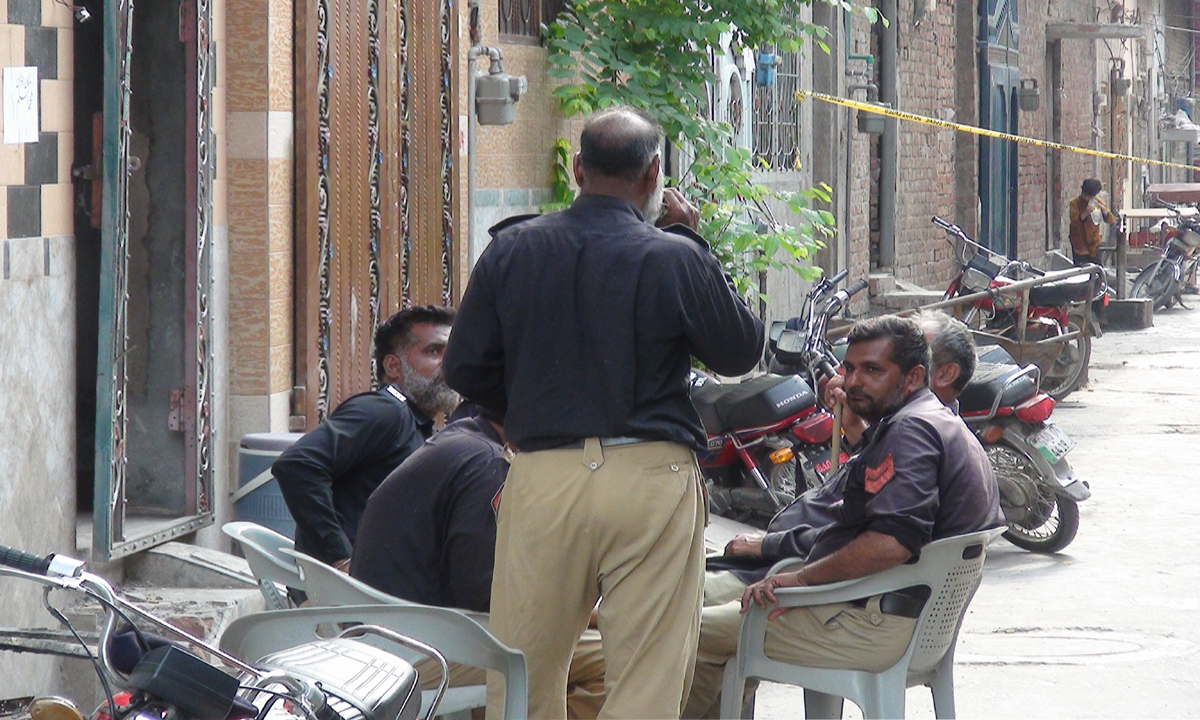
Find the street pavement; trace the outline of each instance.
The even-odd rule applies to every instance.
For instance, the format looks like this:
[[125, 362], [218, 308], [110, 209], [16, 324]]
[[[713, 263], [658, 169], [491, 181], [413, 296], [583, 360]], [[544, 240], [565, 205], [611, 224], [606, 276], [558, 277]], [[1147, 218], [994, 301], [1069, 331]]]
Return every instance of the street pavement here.
[[[1034, 555], [1000, 540], [989, 547], [983, 583], [970, 607], [958, 642], [955, 682], [959, 718], [1175, 718], [1200, 716], [1200, 557], [1196, 547], [1200, 511], [1200, 297], [1185, 298], [1192, 310], [1177, 308], [1156, 313], [1153, 327], [1139, 332], [1111, 332], [1093, 341], [1089, 384], [1058, 405], [1052, 419], [1079, 443], [1067, 457], [1080, 476], [1089, 481], [1094, 496], [1080, 505], [1081, 521], [1076, 541], [1056, 556]], [[759, 691], [756, 718], [803, 718], [802, 690], [768, 683]], [[930, 692], [924, 687], [907, 691], [907, 718], [934, 717]], [[860, 710], [847, 702], [845, 718], [861, 718]]]

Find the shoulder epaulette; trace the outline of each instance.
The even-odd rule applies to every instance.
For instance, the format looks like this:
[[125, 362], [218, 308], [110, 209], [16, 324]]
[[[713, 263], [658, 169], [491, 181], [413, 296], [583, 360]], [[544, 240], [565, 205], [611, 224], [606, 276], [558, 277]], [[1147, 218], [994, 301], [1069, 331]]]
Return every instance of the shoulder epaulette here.
[[525, 214], [512, 216], [501, 221], [489, 228], [489, 234], [493, 236], [506, 229], [521, 223], [542, 216], [539, 214], [535, 213], [533, 214]]

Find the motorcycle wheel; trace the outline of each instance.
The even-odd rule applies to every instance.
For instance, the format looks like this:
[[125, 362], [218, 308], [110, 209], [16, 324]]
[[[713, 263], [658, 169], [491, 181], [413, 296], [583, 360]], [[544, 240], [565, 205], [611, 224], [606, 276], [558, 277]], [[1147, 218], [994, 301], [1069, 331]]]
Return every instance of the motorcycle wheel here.
[[787, 439], [779, 437], [768, 437], [760, 449], [752, 453], [760, 469], [764, 470], [765, 475], [772, 490], [792, 498], [797, 495], [797, 462], [795, 457], [779, 464], [773, 464], [769, 456], [775, 451], [792, 445]]
[[1032, 552], [1053, 553], [1060, 551], [1069, 545], [1076, 535], [1079, 523], [1078, 505], [1075, 501], [1056, 494], [1042, 479], [1035, 463], [1023, 453], [1005, 444], [988, 445], [986, 451], [1000, 487], [1000, 500], [1007, 526], [1004, 538], [1018, 547]]
[[1148, 266], [1139, 273], [1130, 291], [1130, 298], [1152, 299], [1154, 309], [1166, 308], [1173, 298], [1176, 286], [1175, 267], [1172, 263], [1162, 259], [1152, 265]]
[[[1065, 343], [1052, 368], [1045, 370], [1041, 385], [1041, 389], [1057, 401], [1061, 401], [1077, 388], [1090, 362], [1091, 338], [1081, 333], [1072, 340]], [[1068, 321], [1066, 333], [1081, 332], [1081, 327], [1077, 319], [1073, 318]]]

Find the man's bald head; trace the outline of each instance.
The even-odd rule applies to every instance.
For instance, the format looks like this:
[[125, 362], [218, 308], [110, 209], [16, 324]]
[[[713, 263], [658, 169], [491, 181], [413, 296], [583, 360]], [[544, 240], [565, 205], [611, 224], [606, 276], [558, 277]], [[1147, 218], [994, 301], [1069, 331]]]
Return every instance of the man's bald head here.
[[585, 124], [580, 139], [580, 160], [585, 171], [634, 183], [641, 179], [660, 149], [663, 137], [663, 130], [654, 119], [643, 112], [627, 106], [620, 106], [598, 112], [590, 117]]

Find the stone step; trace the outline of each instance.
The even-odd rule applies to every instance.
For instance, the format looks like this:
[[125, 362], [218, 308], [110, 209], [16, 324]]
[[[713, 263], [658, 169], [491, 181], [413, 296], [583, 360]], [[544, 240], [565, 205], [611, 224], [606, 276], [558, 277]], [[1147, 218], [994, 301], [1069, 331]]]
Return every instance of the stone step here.
[[898, 290], [893, 292], [872, 298], [875, 305], [891, 310], [905, 310], [919, 307], [940, 301], [943, 293], [939, 291], [921, 290], [912, 291], [908, 290]]
[[889, 273], [870, 273], [868, 279], [869, 285], [868, 289], [871, 297], [887, 294], [896, 290], [896, 282], [893, 276]]

